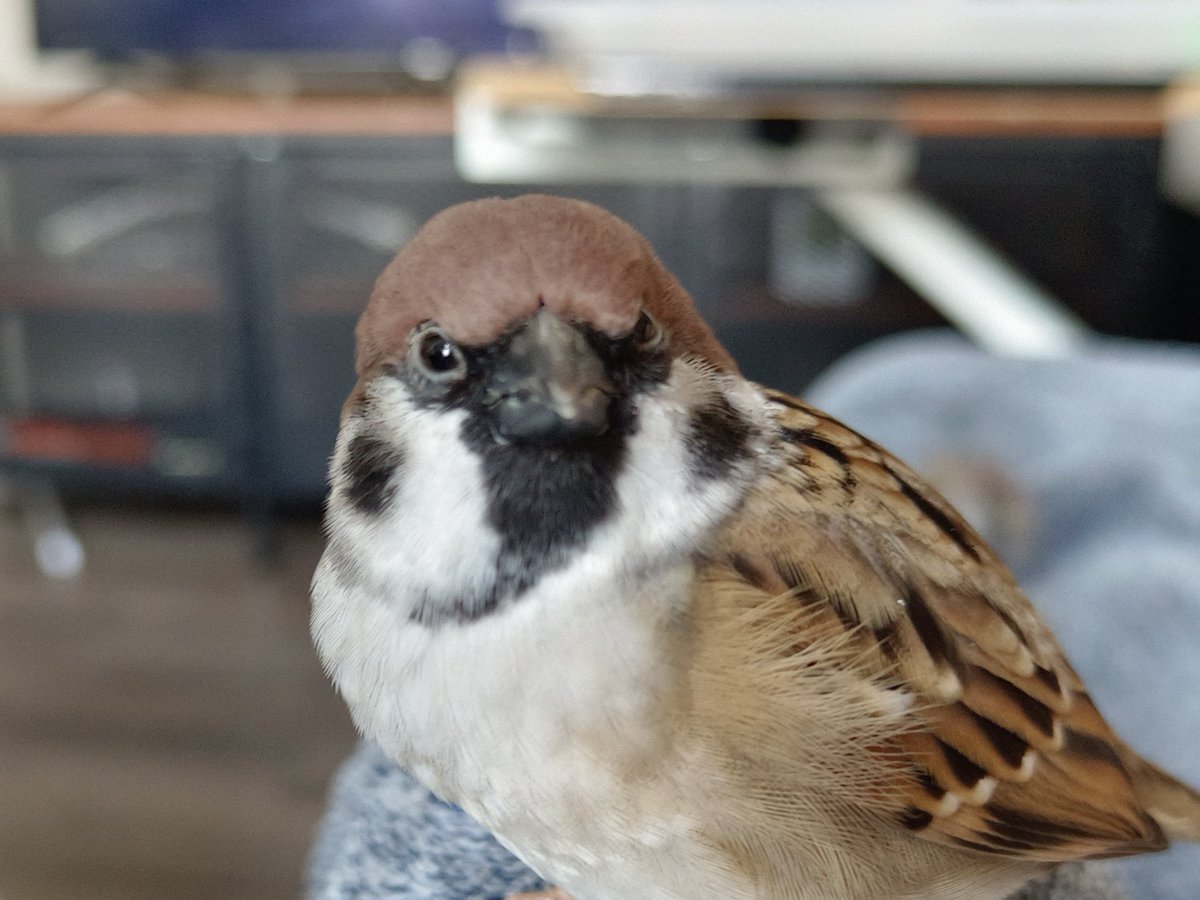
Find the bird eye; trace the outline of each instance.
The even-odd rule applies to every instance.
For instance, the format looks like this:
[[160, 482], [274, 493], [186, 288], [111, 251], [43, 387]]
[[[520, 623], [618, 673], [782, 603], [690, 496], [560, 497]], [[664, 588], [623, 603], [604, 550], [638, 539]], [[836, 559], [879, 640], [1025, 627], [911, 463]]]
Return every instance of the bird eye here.
[[459, 347], [434, 325], [426, 325], [414, 336], [415, 358], [418, 366], [427, 377], [439, 382], [448, 382], [458, 380], [465, 376], [467, 367], [465, 356]]
[[647, 312], [642, 311], [631, 335], [634, 344], [643, 351], [658, 350], [665, 342], [665, 334], [657, 322]]

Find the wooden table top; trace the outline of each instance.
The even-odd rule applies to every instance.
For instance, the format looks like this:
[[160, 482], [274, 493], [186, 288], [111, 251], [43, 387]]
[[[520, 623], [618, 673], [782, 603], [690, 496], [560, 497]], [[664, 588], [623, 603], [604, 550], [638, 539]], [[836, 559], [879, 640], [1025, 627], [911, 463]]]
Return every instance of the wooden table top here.
[[[542, 65], [522, 66], [482, 61], [466, 66], [458, 78], [457, 95], [482, 96], [499, 108], [547, 108], [570, 115], [637, 118], [776, 118], [892, 121], [919, 135], [1152, 137], [1160, 134], [1170, 117], [1200, 114], [1200, 81], [1163, 88], [994, 88], [900, 87], [822, 89], [800, 88], [748, 94], [693, 97], [603, 96], [580, 89], [565, 68]], [[75, 97], [47, 101], [0, 100], [0, 135], [87, 135], [176, 136], [273, 134], [368, 136], [445, 135], [453, 134], [453, 99], [447, 95], [269, 95], [176, 91], [138, 92], [104, 88]]]
[[260, 134], [296, 134], [362, 136], [451, 135], [453, 116], [450, 98], [442, 95], [364, 95], [264, 96], [175, 91], [136, 93], [124, 90], [104, 89], [73, 98], [32, 102], [0, 100], [0, 135], [204, 136]]

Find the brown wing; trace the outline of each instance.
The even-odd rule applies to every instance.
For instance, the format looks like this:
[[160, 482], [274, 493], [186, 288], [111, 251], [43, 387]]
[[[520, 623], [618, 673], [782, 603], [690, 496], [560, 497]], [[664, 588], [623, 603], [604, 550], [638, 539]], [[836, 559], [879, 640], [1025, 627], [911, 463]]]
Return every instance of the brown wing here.
[[976, 533], [920, 477], [876, 445], [827, 416], [786, 395], [767, 392], [776, 404], [784, 463], [767, 489], [753, 493], [722, 539], [711, 566], [771, 597], [789, 592], [805, 629], [821, 616], [858, 645], [857, 664], [897, 683], [913, 699], [911, 727], [891, 736], [878, 752], [888, 781], [885, 805], [903, 826], [930, 840], [992, 853], [1050, 861], [1131, 854], [1165, 847], [1164, 832], [1142, 807], [1121, 754], [1128, 752], [1101, 718], [1055, 640], [1005, 568]]

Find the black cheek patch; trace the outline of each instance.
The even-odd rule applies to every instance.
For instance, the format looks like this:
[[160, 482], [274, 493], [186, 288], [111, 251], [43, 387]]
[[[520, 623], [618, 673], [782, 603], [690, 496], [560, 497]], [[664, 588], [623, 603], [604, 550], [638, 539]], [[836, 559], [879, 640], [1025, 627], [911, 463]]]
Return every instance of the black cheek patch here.
[[402, 448], [366, 434], [359, 434], [352, 439], [341, 467], [341, 473], [345, 480], [345, 493], [352, 506], [361, 513], [376, 514], [389, 502], [396, 490], [395, 478], [402, 472], [405, 462], [405, 454]]
[[753, 432], [752, 426], [731, 404], [724, 396], [717, 395], [709, 402], [693, 411], [689, 423], [685, 443], [689, 456], [690, 467], [696, 477], [706, 480], [722, 478], [734, 465], [751, 455], [750, 442]]

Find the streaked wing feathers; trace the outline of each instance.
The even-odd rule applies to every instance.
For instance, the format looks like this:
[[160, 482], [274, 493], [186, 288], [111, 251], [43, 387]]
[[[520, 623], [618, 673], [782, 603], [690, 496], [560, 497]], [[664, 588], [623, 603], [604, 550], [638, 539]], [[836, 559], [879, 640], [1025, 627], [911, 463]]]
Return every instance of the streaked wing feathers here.
[[914, 698], [914, 728], [894, 736], [885, 754], [895, 775], [884, 802], [899, 823], [927, 839], [982, 851], [1049, 861], [1130, 854], [1164, 847], [1164, 833], [1140, 804], [1121, 754], [1127, 752], [1096, 710], [1059, 647], [1009, 573], [984, 542], [932, 488], [894, 457], [847, 427], [787, 395], [766, 392], [776, 405], [784, 459], [772, 484], [752, 495], [724, 538], [717, 564], [730, 567], [740, 579], [770, 595], [786, 589], [796, 597], [797, 615], [811, 616], [813, 605], [824, 605], [864, 647], [863, 661], [880, 677], [895, 677]]

